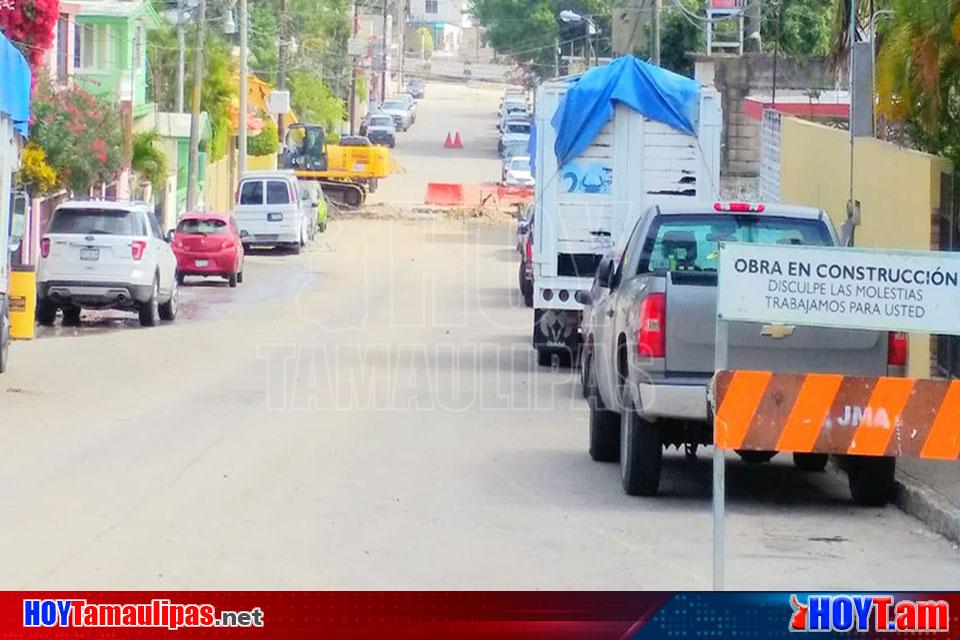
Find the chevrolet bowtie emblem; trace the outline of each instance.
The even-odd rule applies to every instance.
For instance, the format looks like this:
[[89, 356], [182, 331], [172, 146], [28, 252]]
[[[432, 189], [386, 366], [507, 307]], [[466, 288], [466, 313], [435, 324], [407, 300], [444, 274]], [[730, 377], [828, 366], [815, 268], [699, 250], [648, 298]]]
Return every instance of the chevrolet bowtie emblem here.
[[774, 339], [783, 339], [792, 335], [797, 327], [790, 325], [784, 325], [774, 324], [772, 325], [764, 325], [760, 334], [765, 337], [770, 337]]

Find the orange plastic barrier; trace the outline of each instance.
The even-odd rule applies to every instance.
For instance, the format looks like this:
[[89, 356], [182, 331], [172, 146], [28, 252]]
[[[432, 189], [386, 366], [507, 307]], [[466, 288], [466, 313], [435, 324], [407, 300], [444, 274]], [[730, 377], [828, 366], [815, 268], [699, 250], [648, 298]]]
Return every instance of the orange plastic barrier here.
[[440, 183], [428, 183], [426, 193], [425, 204], [431, 205], [452, 206], [456, 206], [464, 204], [464, 190], [462, 184]]

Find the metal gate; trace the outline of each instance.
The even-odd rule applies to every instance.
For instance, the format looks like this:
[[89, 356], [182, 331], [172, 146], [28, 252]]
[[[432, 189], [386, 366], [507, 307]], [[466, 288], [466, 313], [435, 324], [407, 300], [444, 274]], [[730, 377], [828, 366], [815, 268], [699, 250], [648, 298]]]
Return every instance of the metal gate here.
[[764, 110], [761, 128], [760, 164], [760, 173], [759, 188], [761, 201], [771, 203], [779, 203], [781, 199], [781, 183], [780, 179], [781, 161], [781, 114], [773, 109]]

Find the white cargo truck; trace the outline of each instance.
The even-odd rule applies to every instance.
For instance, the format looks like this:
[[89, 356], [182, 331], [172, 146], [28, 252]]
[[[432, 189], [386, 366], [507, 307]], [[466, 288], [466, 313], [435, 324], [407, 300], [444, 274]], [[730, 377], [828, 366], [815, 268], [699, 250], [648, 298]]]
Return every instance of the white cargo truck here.
[[622, 104], [615, 105], [613, 117], [585, 150], [559, 167], [554, 150], [557, 134], [551, 122], [574, 78], [562, 78], [544, 83], [537, 91], [535, 158], [536, 179], [533, 251], [534, 314], [533, 341], [540, 365], [548, 366], [557, 354], [563, 363], [571, 363], [579, 350], [582, 305], [576, 301], [577, 291], [589, 291], [598, 265], [604, 256], [624, 245], [639, 216], [654, 204], [718, 199], [722, 115], [719, 95], [713, 89], [701, 88], [696, 136], [649, 118]]
[[18, 249], [22, 234], [25, 210], [23, 197], [18, 198], [21, 206], [15, 207], [12, 189], [14, 174], [19, 166], [20, 148], [25, 134], [29, 108], [30, 81], [30, 71], [24, 58], [0, 32], [0, 373], [6, 371], [10, 339], [10, 307], [8, 298], [10, 281], [10, 253]]

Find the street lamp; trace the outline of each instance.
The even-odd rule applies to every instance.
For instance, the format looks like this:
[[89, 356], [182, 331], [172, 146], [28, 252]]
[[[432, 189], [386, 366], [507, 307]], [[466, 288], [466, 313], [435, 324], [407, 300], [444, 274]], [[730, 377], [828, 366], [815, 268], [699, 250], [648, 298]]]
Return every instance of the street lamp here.
[[598, 59], [593, 39], [600, 33], [600, 29], [596, 25], [594, 21], [588, 16], [581, 15], [571, 10], [562, 10], [559, 15], [560, 21], [569, 24], [578, 24], [585, 23], [587, 26], [587, 40], [590, 48], [591, 56], [598, 65]]

